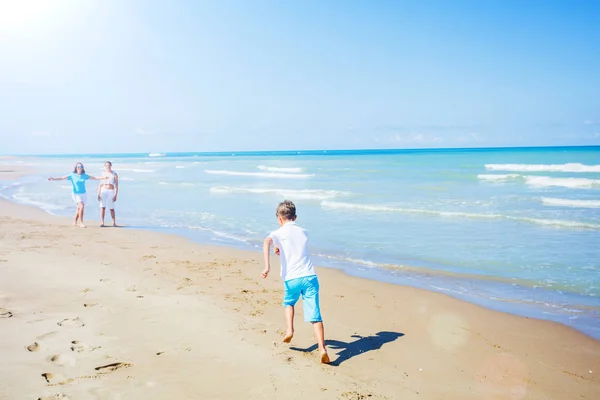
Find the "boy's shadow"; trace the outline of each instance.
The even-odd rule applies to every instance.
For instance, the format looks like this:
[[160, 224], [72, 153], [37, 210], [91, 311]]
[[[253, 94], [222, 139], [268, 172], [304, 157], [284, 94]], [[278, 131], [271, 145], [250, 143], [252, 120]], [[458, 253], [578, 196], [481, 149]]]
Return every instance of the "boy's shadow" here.
[[[357, 338], [357, 340], [350, 342], [344, 342], [336, 340], [326, 340], [325, 343], [330, 350], [342, 350], [337, 353], [338, 357], [329, 364], [333, 366], [338, 366], [345, 361], [360, 354], [366, 353], [366, 352], [380, 349], [384, 344], [392, 342], [405, 335], [403, 333], [383, 331], [371, 336], [352, 335], [353, 338]], [[305, 348], [290, 347], [291, 350], [306, 352], [311, 352], [317, 349], [318, 347], [315, 343], [315, 345]]]

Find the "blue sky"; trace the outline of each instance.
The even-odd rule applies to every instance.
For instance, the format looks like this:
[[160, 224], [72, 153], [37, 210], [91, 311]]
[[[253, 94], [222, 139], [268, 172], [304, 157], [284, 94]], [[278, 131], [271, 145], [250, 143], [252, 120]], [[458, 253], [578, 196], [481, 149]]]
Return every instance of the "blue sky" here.
[[334, 1], [300, 1], [26, 0], [16, 1], [0, 0], [0, 154], [204, 151], [302, 149], [461, 147], [600, 144], [600, 1]]

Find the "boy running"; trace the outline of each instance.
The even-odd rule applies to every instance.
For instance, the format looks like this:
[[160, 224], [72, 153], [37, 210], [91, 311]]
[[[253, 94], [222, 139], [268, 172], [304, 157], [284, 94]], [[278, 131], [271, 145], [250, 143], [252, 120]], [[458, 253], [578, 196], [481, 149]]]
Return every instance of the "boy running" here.
[[302, 294], [305, 321], [312, 323], [319, 349], [321, 363], [328, 364], [330, 361], [324, 341], [324, 330], [319, 303], [319, 283], [309, 254], [307, 245], [308, 241], [307, 232], [303, 229], [296, 225], [296, 208], [293, 202], [286, 200], [278, 205], [276, 213], [279, 222], [280, 228], [270, 234], [264, 241], [264, 258], [266, 267], [262, 274], [263, 278], [267, 277], [270, 271], [270, 248], [274, 243], [274, 253], [281, 256], [281, 276], [284, 282], [285, 291], [283, 305], [285, 309], [287, 332], [282, 341], [288, 343], [292, 340], [294, 332], [294, 306]]

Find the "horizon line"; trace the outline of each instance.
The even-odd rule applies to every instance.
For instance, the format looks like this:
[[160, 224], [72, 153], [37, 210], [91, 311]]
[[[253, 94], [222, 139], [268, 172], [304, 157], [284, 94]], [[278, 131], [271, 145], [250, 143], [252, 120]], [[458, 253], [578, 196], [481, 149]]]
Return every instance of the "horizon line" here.
[[409, 148], [367, 148], [345, 149], [310, 149], [266, 150], [243, 150], [205, 151], [178, 151], [156, 152], [120, 152], [114, 153], [104, 152], [82, 153], [56, 153], [34, 154], [5, 154], [0, 156], [7, 157], [26, 157], [49, 156], [73, 156], [77, 155], [84, 156], [115, 155], [146, 155], [155, 154], [165, 156], [171, 155], [200, 154], [209, 155], [213, 154], [226, 155], [237, 155], [259, 153], [270, 153], [274, 154], [289, 153], [295, 153], [299, 155], [302, 153], [311, 153], [311, 155], [323, 154], [329, 152], [336, 153], [359, 152], [415, 152], [438, 151], [482, 150], [536, 149], [571, 148], [592, 148], [596, 147], [600, 148], [600, 144], [594, 144], [592, 145], [561, 145], [517, 146], [499, 146], [477, 147], [453, 147]]

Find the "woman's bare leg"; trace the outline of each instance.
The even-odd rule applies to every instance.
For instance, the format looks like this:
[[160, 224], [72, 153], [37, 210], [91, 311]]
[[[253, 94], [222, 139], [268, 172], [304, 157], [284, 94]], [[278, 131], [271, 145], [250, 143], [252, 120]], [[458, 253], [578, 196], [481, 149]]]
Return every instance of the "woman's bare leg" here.
[[84, 212], [84, 205], [83, 203], [79, 203], [78, 205], [79, 217], [79, 227], [85, 228], [85, 226], [83, 222]]

